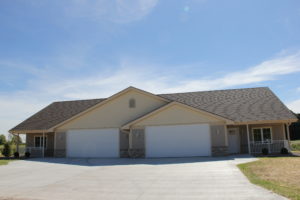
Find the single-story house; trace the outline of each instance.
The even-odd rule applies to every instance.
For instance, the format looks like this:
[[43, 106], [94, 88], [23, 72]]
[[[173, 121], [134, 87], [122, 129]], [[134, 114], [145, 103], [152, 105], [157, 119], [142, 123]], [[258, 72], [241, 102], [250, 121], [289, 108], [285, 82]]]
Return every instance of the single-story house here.
[[129, 87], [107, 98], [84, 100], [55, 102], [51, 104], [13, 128], [9, 132], [13, 134], [26, 134], [26, 147], [32, 156], [77, 157], [91, 158], [100, 157], [174, 157], [197, 156], [213, 156], [244, 153], [261, 153], [262, 149], [266, 148], [272, 153], [279, 153], [283, 147], [289, 149], [289, 131], [288, 126], [293, 122], [297, 121], [297, 117], [288, 109], [270, 89], [266, 87], [195, 92], [164, 94], [153, 94], [133, 87]]

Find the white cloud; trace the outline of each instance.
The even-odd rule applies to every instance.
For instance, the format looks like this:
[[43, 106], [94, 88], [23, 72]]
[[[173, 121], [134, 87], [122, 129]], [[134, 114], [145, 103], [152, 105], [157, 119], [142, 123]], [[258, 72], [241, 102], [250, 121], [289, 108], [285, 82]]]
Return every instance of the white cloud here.
[[288, 108], [292, 110], [292, 111], [296, 113], [300, 113], [300, 99], [287, 103]]
[[[0, 93], [0, 133], [6, 132], [10, 128], [53, 101], [72, 99], [98, 98], [107, 97], [131, 85], [154, 93], [182, 92], [208, 90], [229, 88], [246, 85], [248, 86], [276, 79], [282, 75], [294, 73], [300, 71], [300, 53], [296, 53], [289, 55], [276, 57], [244, 70], [236, 71], [229, 71], [220, 77], [204, 77], [200, 72], [198, 78], [189, 78], [186, 72], [189, 66], [175, 66], [175, 69], [181, 69], [178, 71], [174, 70], [170, 72], [174, 67], [139, 62], [126, 59], [122, 59], [118, 65], [113, 67], [109, 66], [100, 72], [95, 72], [90, 77], [85, 75], [69, 78], [69, 74], [58, 75], [55, 69], [50, 67], [43, 70], [35, 70], [35, 68], [29, 65], [32, 72], [36, 77], [28, 81], [26, 89], [20, 91]], [[299, 107], [299, 101], [295, 101], [288, 105], [296, 112]], [[26, 67], [21, 67], [18, 69], [26, 69]], [[58, 67], [58, 62], [54, 64]]]
[[149, 14], [157, 4], [158, 0], [109, 0], [71, 0], [73, 1], [68, 1], [69, 3], [65, 10], [67, 15], [74, 17], [84, 18], [88, 18], [94, 20], [107, 20], [118, 23], [126, 23], [136, 21], [141, 19]]

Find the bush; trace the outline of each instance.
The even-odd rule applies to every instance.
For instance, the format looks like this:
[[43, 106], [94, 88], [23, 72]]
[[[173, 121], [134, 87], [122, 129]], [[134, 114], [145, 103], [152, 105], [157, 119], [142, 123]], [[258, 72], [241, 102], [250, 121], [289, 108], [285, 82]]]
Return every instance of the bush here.
[[291, 141], [291, 149], [294, 151], [300, 151], [300, 140], [295, 140], [297, 141]]
[[9, 143], [7, 141], [7, 144], [6, 142], [2, 151], [2, 154], [6, 157], [10, 157], [11, 153], [11, 147]]
[[14, 158], [19, 158], [19, 152], [15, 152], [14, 154]]
[[0, 145], [4, 145], [6, 143], [6, 139], [5, 135], [1, 134], [3, 135], [0, 135]]
[[263, 156], [264, 155], [268, 155], [269, 154], [269, 150], [267, 148], [263, 148], [262, 151]]
[[288, 149], [283, 147], [281, 150], [281, 154], [288, 154]]
[[25, 157], [28, 158], [29, 158], [31, 154], [29, 153], [31, 152], [25, 152]]

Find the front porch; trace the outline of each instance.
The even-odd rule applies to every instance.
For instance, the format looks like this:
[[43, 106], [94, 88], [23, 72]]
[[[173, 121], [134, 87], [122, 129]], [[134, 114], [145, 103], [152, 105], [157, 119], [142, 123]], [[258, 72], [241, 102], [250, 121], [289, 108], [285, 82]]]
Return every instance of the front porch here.
[[267, 124], [261, 124], [239, 125], [231, 125], [227, 127], [228, 133], [228, 154], [241, 153], [258, 154], [262, 154], [263, 148], [269, 152], [267, 153], [276, 154], [281, 153], [282, 149], [284, 148], [290, 151], [290, 140], [289, 133], [288, 124], [280, 123], [271, 123]]
[[50, 133], [26, 133], [26, 152], [29, 152], [31, 157], [53, 157], [54, 155], [54, 133], [52, 132], [48, 132]]

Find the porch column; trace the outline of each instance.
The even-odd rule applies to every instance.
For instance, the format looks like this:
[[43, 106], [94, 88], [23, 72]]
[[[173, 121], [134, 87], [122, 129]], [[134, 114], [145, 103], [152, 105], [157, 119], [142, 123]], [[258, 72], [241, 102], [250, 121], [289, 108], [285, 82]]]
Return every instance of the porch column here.
[[251, 150], [250, 139], [249, 126], [248, 124], [246, 125], [247, 129], [247, 133], [248, 147], [248, 153], [251, 154]]
[[291, 149], [290, 144], [290, 133], [289, 129], [290, 123], [287, 123], [286, 126], [287, 133], [288, 145], [289, 151]]
[[17, 135], [17, 151], [19, 154], [19, 132]]
[[42, 151], [43, 157], [45, 157], [45, 153], [44, 155], [45, 151], [44, 153], [45, 143], [45, 132], [43, 132], [43, 138], [42, 147]]
[[224, 125], [225, 131], [225, 145], [228, 146], [228, 129], [226, 124]]

